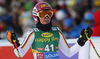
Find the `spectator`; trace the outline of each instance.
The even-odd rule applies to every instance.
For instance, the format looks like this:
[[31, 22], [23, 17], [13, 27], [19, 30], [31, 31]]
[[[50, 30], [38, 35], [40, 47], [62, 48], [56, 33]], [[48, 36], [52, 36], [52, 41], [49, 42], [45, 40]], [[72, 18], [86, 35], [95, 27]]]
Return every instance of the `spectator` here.
[[77, 32], [78, 31], [74, 30], [73, 23], [73, 18], [68, 18], [64, 20], [63, 23], [63, 29], [64, 31], [63, 32], [66, 38], [77, 38]]
[[89, 11], [87, 11], [86, 13], [85, 11], [83, 23], [83, 27], [86, 29], [88, 26], [92, 28], [94, 28], [93, 25], [95, 21], [94, 20], [94, 16], [93, 12]]
[[63, 20], [66, 19], [67, 15], [64, 10], [65, 9], [60, 9], [62, 10], [58, 10], [55, 15], [56, 21], [57, 19], [57, 23], [56, 26], [57, 26], [63, 31], [62, 27], [63, 25]]

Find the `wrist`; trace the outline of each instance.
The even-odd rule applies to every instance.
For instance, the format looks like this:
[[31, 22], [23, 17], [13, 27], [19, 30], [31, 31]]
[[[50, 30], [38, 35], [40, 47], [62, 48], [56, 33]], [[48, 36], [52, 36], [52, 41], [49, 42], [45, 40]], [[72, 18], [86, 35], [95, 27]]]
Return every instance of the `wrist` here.
[[84, 46], [84, 45], [87, 40], [86, 38], [82, 37], [78, 39], [77, 42], [80, 46]]
[[15, 44], [16, 44], [18, 48], [20, 45], [19, 41], [17, 41], [14, 43], [13, 41], [13, 45], [15, 49], [16, 48]]

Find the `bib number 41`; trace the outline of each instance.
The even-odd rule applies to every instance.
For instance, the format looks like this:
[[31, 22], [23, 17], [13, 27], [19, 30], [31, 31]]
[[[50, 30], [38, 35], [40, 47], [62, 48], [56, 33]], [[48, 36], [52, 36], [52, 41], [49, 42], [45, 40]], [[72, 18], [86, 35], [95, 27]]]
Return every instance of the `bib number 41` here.
[[[54, 45], [52, 44], [50, 46], [48, 44], [45, 46], [45, 51], [49, 52], [51, 47], [51, 51], [54, 51]], [[50, 47], [50, 48], [49, 47]]]

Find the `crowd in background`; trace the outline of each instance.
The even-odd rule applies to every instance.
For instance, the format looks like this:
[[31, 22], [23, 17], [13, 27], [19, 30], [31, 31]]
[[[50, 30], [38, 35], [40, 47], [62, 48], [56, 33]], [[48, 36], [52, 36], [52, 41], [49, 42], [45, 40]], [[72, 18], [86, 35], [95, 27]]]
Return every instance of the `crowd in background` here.
[[[26, 33], [29, 28], [31, 28], [35, 27], [35, 23], [34, 19], [32, 15], [32, 9], [37, 2], [41, 2], [43, 1], [47, 2], [52, 6], [53, 10], [53, 14], [54, 14], [52, 18], [53, 26], [58, 26], [61, 30], [65, 36], [67, 38], [65, 39], [70, 38], [76, 38], [80, 37], [80, 32], [84, 27], [85, 29], [89, 26], [94, 29], [94, 24], [96, 24], [96, 23], [97, 22], [100, 22], [96, 20], [96, 21], [95, 23], [94, 14], [100, 7], [100, 0], [0, 0], [0, 39], [5, 39], [7, 38], [6, 34], [7, 30], [15, 30], [15, 31], [17, 35], [17, 37], [23, 37], [25, 33]], [[100, 25], [100, 24], [98, 24], [96, 25]]]

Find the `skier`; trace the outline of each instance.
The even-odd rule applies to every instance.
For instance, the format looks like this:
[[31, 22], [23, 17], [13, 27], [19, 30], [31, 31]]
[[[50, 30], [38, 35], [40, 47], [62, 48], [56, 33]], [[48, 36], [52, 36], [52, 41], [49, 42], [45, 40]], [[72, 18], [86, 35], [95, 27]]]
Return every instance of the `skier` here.
[[[39, 58], [40, 55], [42, 56], [40, 57], [40, 58], [45, 59], [43, 58], [48, 58], [55, 59], [53, 58], [59, 59], [60, 56], [58, 52], [58, 46], [59, 48], [66, 56], [70, 57], [72, 56], [79, 51], [80, 48], [85, 44], [87, 40], [86, 36], [84, 32], [85, 32], [85, 29], [84, 28], [81, 32], [80, 38], [77, 40], [76, 44], [71, 47], [69, 47], [64, 36], [58, 27], [52, 26], [52, 19], [53, 13], [52, 9], [53, 10], [51, 6], [48, 3], [44, 2], [39, 2], [41, 3], [37, 3], [34, 7], [32, 13], [33, 11], [33, 15], [35, 22], [36, 20], [36, 27], [32, 29], [31, 29], [27, 32], [24, 40], [22, 44], [20, 44], [18, 39], [17, 39], [15, 34], [13, 30], [12, 32], [8, 31], [7, 34], [8, 40], [14, 45], [15, 49], [14, 48], [14, 52], [19, 58], [19, 54], [20, 54], [20, 57], [22, 57], [26, 54], [30, 47], [32, 48], [32, 51], [35, 59]], [[89, 36], [90, 38], [93, 33], [92, 29], [89, 26], [86, 30], [87, 30], [86, 33], [88, 33], [88, 38]], [[14, 40], [16, 40], [16, 44], [15, 45]], [[41, 57], [43, 56], [45, 56], [45, 57]], [[49, 56], [52, 55], [54, 56]], [[17, 44], [17, 48], [16, 46]], [[17, 52], [19, 51], [19, 53]]]

